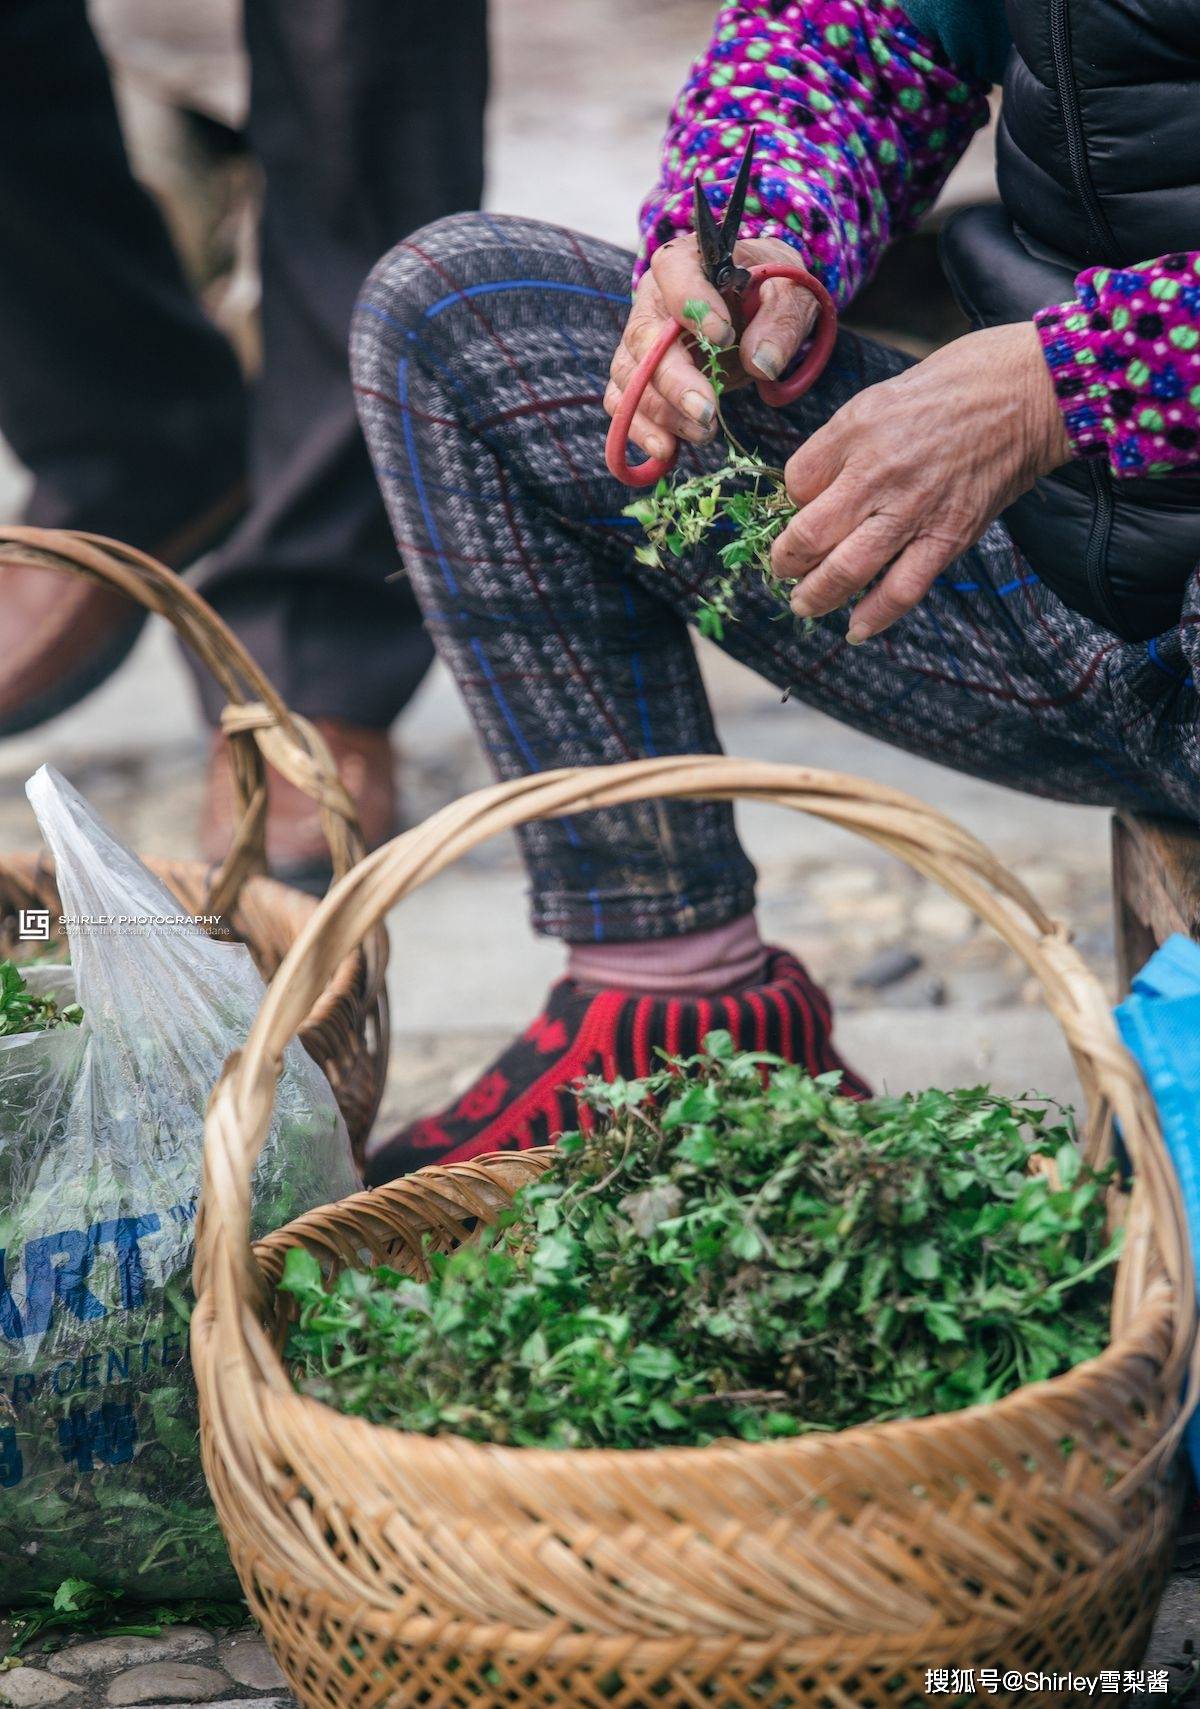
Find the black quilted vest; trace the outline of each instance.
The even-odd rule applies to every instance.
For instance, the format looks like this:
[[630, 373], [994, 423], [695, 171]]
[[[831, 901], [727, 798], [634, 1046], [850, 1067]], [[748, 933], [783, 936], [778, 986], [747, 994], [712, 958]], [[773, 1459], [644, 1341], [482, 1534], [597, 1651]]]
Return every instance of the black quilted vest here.
[[[1005, 0], [1014, 46], [1005, 76], [996, 154], [1002, 206], [970, 209], [949, 222], [942, 236], [942, 261], [959, 301], [977, 326], [1023, 321], [1037, 308], [1074, 297], [1073, 276], [1087, 265], [1127, 265], [1176, 251], [1200, 249], [1200, 0]], [[1185, 584], [1200, 561], [1200, 476], [1113, 480], [1103, 459], [1074, 462], [1041, 482], [1005, 513], [1005, 521], [1039, 577], [1070, 605], [1126, 639], [1146, 639], [1177, 623]]]

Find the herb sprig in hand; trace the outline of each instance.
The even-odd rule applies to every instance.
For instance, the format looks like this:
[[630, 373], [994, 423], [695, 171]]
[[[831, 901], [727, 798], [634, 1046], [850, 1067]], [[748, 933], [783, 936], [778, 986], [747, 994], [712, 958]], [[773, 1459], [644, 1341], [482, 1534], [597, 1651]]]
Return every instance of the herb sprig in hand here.
[[701, 330], [711, 307], [701, 299], [691, 299], [684, 308], [706, 375], [717, 397], [717, 418], [726, 442], [726, 458], [720, 469], [688, 478], [677, 473], [658, 482], [651, 493], [625, 506], [624, 513], [642, 524], [650, 543], [636, 549], [639, 562], [659, 568], [664, 553], [677, 559], [704, 540], [712, 530], [730, 535], [717, 552], [723, 572], [697, 609], [697, 624], [702, 635], [722, 640], [740, 582], [747, 571], [757, 571], [786, 611], [789, 594], [771, 573], [770, 548], [796, 510], [784, 487], [784, 471], [738, 441], [720, 405], [724, 387], [722, 360], [727, 352]]

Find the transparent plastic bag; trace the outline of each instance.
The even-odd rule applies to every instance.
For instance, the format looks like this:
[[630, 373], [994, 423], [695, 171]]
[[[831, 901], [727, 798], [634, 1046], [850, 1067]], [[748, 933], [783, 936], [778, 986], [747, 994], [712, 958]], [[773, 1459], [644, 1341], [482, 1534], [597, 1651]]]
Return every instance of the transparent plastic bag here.
[[[29, 969], [29, 985], [83, 1005], [82, 1024], [0, 1038], [0, 1604], [77, 1577], [151, 1599], [228, 1594], [235, 1583], [204, 1483], [199, 1457], [196, 1400], [187, 1352], [193, 1236], [206, 1101], [228, 1054], [243, 1043], [265, 988], [245, 946], [210, 939], [169, 892], [107, 829], [63, 777], [43, 766], [26, 788], [55, 864], [72, 965]], [[328, 1082], [301, 1045], [287, 1050], [272, 1126], [254, 1184], [256, 1234], [357, 1189], [347, 1136]]]

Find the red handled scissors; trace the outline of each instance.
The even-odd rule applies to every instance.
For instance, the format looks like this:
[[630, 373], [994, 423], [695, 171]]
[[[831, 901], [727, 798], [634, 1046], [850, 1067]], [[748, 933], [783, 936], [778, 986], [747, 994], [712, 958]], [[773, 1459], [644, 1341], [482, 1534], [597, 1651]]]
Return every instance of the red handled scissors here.
[[[694, 223], [706, 277], [734, 313], [735, 324], [747, 325], [758, 311], [762, 284], [778, 277], [799, 284], [812, 294], [818, 305], [817, 321], [809, 348], [795, 371], [780, 381], [758, 380], [758, 395], [771, 407], [780, 407], [797, 399], [811, 388], [827, 364], [837, 333], [837, 308], [825, 287], [800, 264], [768, 263], [745, 269], [734, 262], [733, 253], [742, 219], [751, 170], [754, 136], [751, 131], [720, 229], [717, 224], [698, 177], [694, 186]], [[689, 328], [683, 321], [667, 323], [630, 378], [606, 436], [605, 461], [610, 472], [627, 485], [638, 487], [654, 484], [670, 470], [676, 458], [650, 458], [636, 466], [629, 462], [629, 430], [645, 390], [667, 350]]]

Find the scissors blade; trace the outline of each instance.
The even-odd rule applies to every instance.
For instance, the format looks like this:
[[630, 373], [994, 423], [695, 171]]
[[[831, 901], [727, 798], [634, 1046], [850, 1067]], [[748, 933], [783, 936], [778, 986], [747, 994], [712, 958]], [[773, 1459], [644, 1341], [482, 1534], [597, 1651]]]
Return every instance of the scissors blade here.
[[731, 263], [742, 221], [752, 166], [756, 132], [752, 127], [749, 132], [736, 180], [727, 205], [720, 230], [720, 240], [722, 259]]
[[706, 276], [711, 284], [716, 285], [723, 259], [721, 233], [718, 228], [706, 195], [698, 176], [694, 184], [694, 228], [698, 239], [701, 258]]

